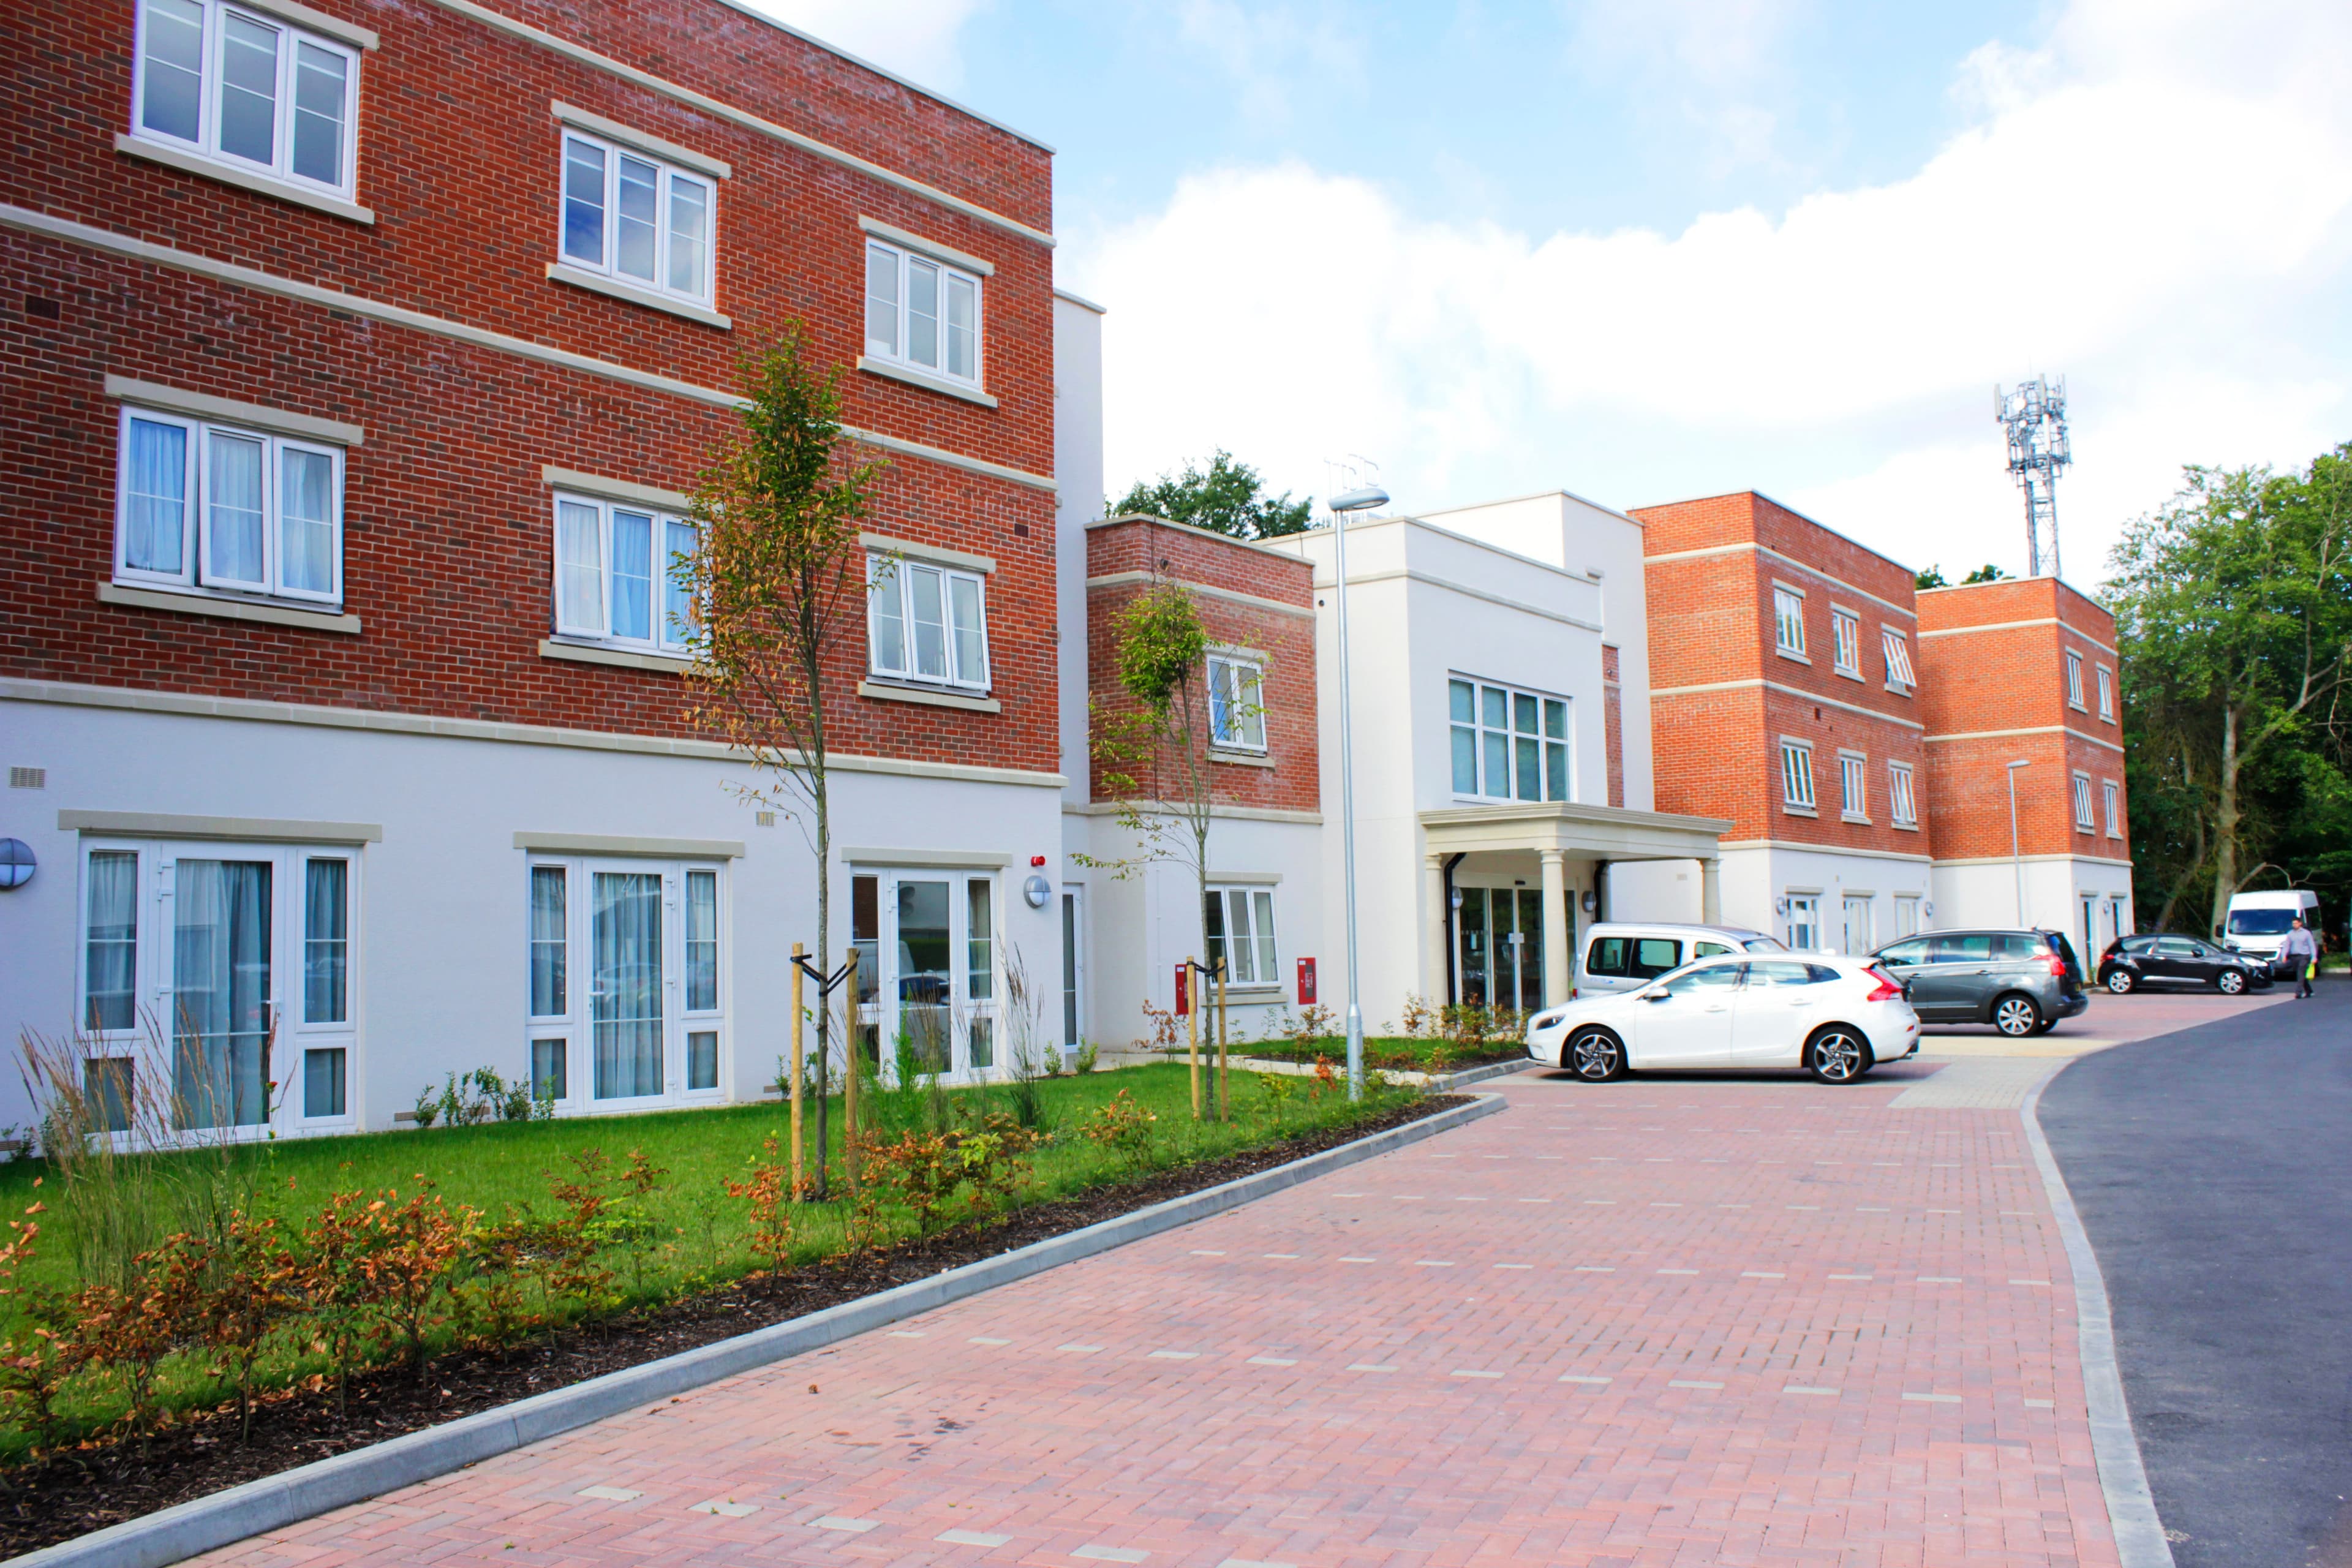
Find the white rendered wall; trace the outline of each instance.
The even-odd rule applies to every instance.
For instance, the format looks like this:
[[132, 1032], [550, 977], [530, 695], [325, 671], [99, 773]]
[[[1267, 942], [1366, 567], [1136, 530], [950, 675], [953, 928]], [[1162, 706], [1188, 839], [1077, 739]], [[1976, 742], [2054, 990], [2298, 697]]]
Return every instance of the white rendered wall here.
[[1058, 290], [1054, 300], [1056, 515], [1056, 640], [1059, 660], [1060, 746], [1066, 799], [1083, 804], [1088, 789], [1087, 559], [1087, 526], [1101, 518], [1105, 498], [1101, 351], [1103, 310]]
[[1606, 874], [1612, 920], [1697, 923], [1703, 917], [1703, 888], [1698, 862], [1691, 859], [1612, 862]]
[[[728, 786], [753, 776], [738, 763], [578, 747], [439, 737], [343, 727], [137, 712], [41, 702], [0, 701], [13, 760], [47, 769], [47, 788], [7, 795], [0, 830], [34, 847], [41, 868], [30, 885], [0, 896], [0, 1028], [58, 1034], [72, 1025], [77, 1005], [79, 835], [58, 828], [61, 809], [375, 824], [383, 838], [362, 848], [353, 931], [357, 1048], [348, 1090], [361, 1125], [381, 1129], [445, 1073], [489, 1065], [512, 1079], [527, 1066], [527, 879], [517, 832], [741, 841], [746, 853], [726, 863], [722, 889], [721, 983], [727, 1013], [719, 1071], [724, 1099], [755, 1099], [788, 1047], [788, 953], [794, 940], [814, 944], [814, 866], [806, 841], [791, 819], [764, 829]], [[1060, 836], [1057, 792], [1049, 787], [836, 771], [832, 780], [836, 847], [999, 857], [1002, 935], [1038, 973], [1058, 973], [1057, 910], [1030, 909], [1019, 892], [1033, 855], [1053, 855]], [[838, 862], [833, 885], [835, 962], [848, 939], [850, 881]], [[25, 1097], [13, 1074], [0, 1081], [0, 1124], [26, 1121]], [[281, 1002], [299, 973], [283, 933], [274, 966]]]
[[[2007, 859], [1939, 863], [1935, 868], [1937, 925], [2008, 927], [2019, 924], [2062, 929], [2080, 939], [2079, 899], [2126, 900], [2125, 931], [2127, 935], [2137, 915], [2130, 866], [2084, 858], [2026, 858], [2019, 868]], [[2024, 894], [2023, 921], [2020, 921], [2017, 888], [2021, 868]]]
[[1871, 903], [1871, 948], [1893, 939], [1896, 933], [1895, 900], [1898, 895], [1920, 899], [1921, 929], [1954, 925], [1933, 887], [1930, 864], [1923, 860], [1771, 847], [1725, 851], [1724, 921], [1788, 937], [1788, 919], [1778, 911], [1779, 899], [1808, 895], [1817, 899], [1819, 935], [1815, 946], [1835, 951], [1843, 947], [1843, 904], [1844, 898], [1868, 896]]

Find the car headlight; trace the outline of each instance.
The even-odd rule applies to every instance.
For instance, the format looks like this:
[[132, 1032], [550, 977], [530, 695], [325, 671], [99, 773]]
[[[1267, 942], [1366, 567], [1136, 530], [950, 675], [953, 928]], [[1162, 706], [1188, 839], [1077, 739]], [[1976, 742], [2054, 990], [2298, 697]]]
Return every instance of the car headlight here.
[[1530, 1029], [1542, 1029], [1555, 1026], [1563, 1022], [1566, 1016], [1564, 1010], [1537, 1015], [1531, 1018], [1528, 1026]]

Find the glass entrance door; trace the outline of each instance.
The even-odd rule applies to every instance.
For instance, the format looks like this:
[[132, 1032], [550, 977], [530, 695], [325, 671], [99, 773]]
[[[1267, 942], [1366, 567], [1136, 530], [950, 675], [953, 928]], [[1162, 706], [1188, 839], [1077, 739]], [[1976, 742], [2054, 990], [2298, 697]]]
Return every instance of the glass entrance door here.
[[970, 1075], [996, 1067], [996, 986], [995, 878], [992, 875], [909, 871], [852, 878], [853, 939], [860, 954], [859, 1033], [861, 1048], [887, 1078], [895, 1078], [902, 1060], [908, 1069], [919, 1074]]
[[600, 1100], [658, 1097], [664, 1090], [664, 1010], [663, 878], [657, 873], [598, 871], [593, 874], [590, 1012], [594, 1098]]
[[272, 863], [253, 861], [181, 858], [177, 863], [173, 961], [173, 1105], [177, 1125], [186, 1130], [261, 1125], [270, 1119], [267, 1060], [272, 1028]]
[[1457, 956], [1457, 1000], [1465, 1005], [1519, 1011], [1540, 1009], [1543, 996], [1543, 915], [1539, 892], [1527, 888], [1460, 888], [1463, 901], [1456, 912]]

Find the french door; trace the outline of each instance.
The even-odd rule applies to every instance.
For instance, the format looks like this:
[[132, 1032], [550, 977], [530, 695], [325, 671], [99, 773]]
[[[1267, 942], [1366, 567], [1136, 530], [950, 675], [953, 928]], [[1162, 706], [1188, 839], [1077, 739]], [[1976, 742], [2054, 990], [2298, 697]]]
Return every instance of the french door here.
[[1543, 1005], [1543, 913], [1539, 892], [1531, 889], [1462, 887], [1455, 923], [1457, 942], [1457, 1001], [1465, 1005], [1523, 1011], [1539, 1010]]
[[996, 878], [992, 874], [908, 869], [853, 877], [853, 938], [860, 961], [859, 1035], [863, 1048], [892, 1082], [901, 1071], [959, 1077], [984, 1076], [999, 1067]]

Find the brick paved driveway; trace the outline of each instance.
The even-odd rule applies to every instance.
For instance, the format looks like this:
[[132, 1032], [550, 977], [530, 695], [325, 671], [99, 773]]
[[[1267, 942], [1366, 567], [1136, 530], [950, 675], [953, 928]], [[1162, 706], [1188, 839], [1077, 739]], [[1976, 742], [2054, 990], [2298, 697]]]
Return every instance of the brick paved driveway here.
[[2112, 1564], [2115, 1561], [2084, 1419], [2066, 1262], [2014, 1110], [1895, 1109], [1890, 1102], [1932, 1068], [1906, 1063], [1845, 1090], [1789, 1079], [1642, 1079], [1598, 1089], [1537, 1075], [1498, 1081], [1508, 1112], [1216, 1218], [219, 1553], [213, 1563], [553, 1565], [835, 1563], [1465, 1564]]

